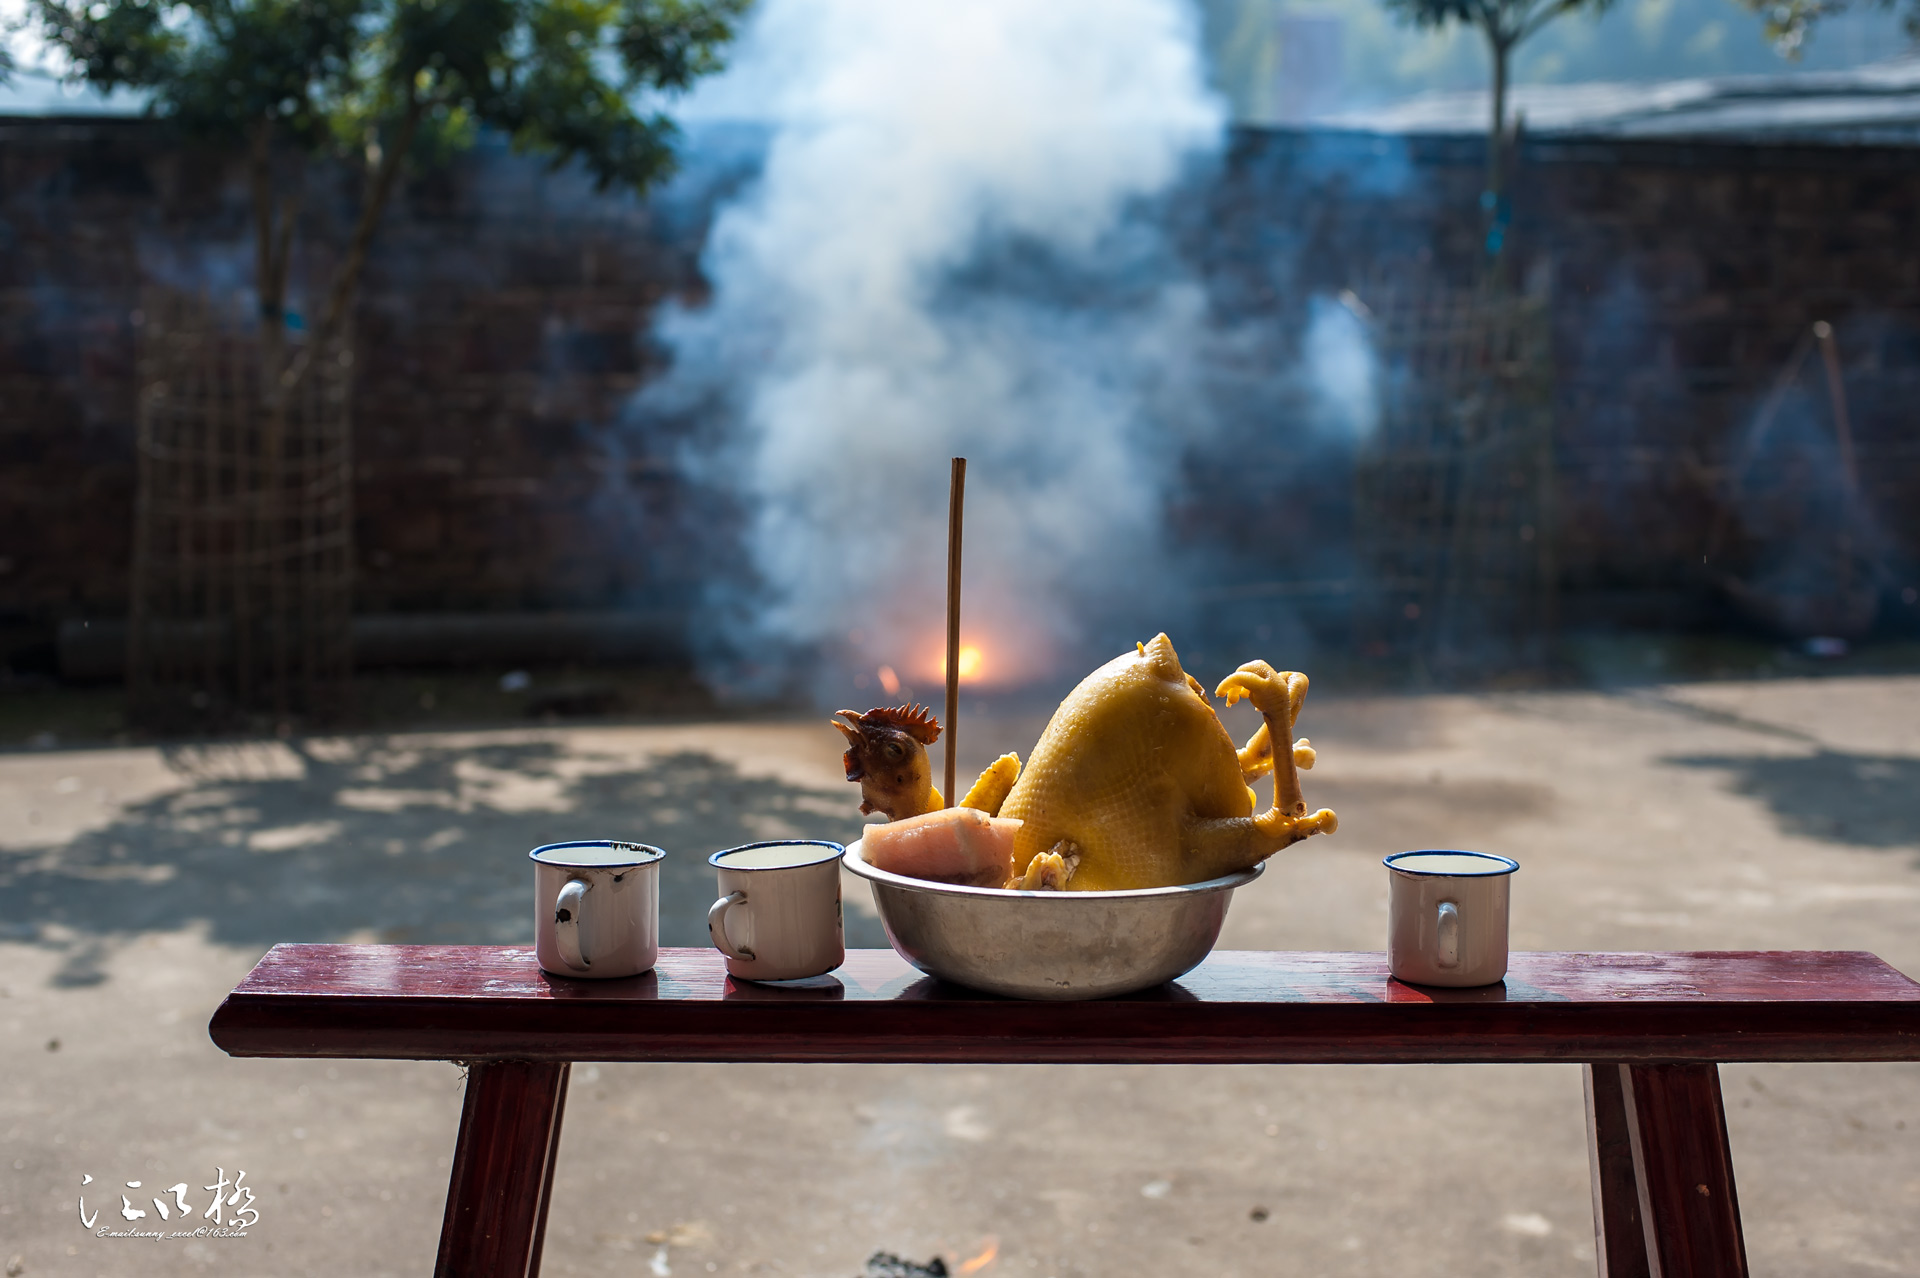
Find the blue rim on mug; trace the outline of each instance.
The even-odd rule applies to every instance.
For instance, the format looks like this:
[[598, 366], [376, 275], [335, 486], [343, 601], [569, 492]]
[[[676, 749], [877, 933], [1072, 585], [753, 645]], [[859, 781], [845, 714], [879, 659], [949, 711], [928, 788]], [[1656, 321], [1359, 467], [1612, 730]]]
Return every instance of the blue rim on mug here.
[[[1383, 864], [1391, 870], [1418, 877], [1490, 877], [1514, 873], [1520, 868], [1517, 861], [1495, 854], [1459, 849], [1421, 849], [1396, 853], [1383, 858]], [[1484, 860], [1491, 863], [1486, 869], [1461, 870], [1430, 870], [1400, 863], [1402, 859], [1435, 856], [1461, 856]]]
[[[666, 853], [660, 848], [623, 840], [575, 840], [538, 846], [529, 853], [529, 858], [537, 863], [561, 868], [592, 869], [616, 868], [622, 866], [636, 867], [655, 863], [663, 859]], [[627, 858], [619, 860], [569, 860], [556, 857], [542, 857], [541, 853], [554, 853], [577, 848], [599, 848], [620, 850], [632, 854]]]
[[[832, 841], [812, 839], [773, 839], [746, 844], [716, 852], [708, 856], [710, 866], [743, 872], [752, 872], [756, 870], [800, 868], [819, 864], [842, 857], [845, 852], [845, 846]], [[732, 866], [723, 864], [721, 858], [740, 852], [764, 848], [789, 846], [812, 846], [832, 850], [811, 860], [798, 862], [793, 865], [774, 867]]]

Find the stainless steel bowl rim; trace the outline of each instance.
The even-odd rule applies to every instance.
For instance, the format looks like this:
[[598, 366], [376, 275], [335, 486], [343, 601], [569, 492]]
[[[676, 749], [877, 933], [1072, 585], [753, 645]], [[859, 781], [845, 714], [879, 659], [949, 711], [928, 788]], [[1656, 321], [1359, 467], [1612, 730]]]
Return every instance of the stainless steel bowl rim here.
[[1267, 863], [1261, 862], [1246, 870], [1190, 884], [1165, 887], [1108, 891], [1033, 891], [989, 888], [941, 883], [898, 874], [874, 867], [864, 860], [863, 839], [847, 844], [843, 865], [850, 871], [870, 881], [906, 890], [942, 895], [1003, 900], [1014, 898], [1062, 902], [1151, 898], [1190, 895], [1231, 890], [1251, 883], [1264, 873]]

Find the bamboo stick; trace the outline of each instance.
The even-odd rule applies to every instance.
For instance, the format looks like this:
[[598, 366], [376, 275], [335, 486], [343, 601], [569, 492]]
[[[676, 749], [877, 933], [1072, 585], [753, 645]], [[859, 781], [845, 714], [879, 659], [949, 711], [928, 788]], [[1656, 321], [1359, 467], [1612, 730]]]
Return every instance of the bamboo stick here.
[[960, 657], [960, 604], [963, 519], [966, 459], [956, 456], [952, 461], [950, 493], [948, 552], [946, 676], [944, 775], [943, 794], [948, 806], [956, 806], [957, 736], [957, 712]]

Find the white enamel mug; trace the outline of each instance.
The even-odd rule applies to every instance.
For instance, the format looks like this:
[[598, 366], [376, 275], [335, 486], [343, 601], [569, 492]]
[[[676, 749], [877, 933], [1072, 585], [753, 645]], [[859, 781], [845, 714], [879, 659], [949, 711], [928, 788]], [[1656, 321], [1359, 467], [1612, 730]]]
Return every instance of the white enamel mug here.
[[1405, 982], [1450, 987], [1483, 986], [1503, 980], [1508, 964], [1510, 878], [1519, 867], [1512, 859], [1484, 853], [1454, 850], [1419, 850], [1400, 853], [1384, 858], [1390, 873], [1388, 965], [1393, 976]]
[[634, 976], [654, 968], [658, 955], [659, 864], [665, 854], [660, 849], [634, 843], [601, 840], [558, 843], [535, 848], [529, 855], [535, 865], [536, 955], [541, 969], [556, 975], [584, 978], [617, 978]]
[[799, 979], [823, 975], [844, 963], [845, 949], [840, 876], [843, 845], [810, 839], [755, 843], [713, 854], [708, 861], [717, 868], [719, 897], [709, 911], [709, 929], [714, 945], [726, 956], [729, 975], [740, 979], [764, 981]]

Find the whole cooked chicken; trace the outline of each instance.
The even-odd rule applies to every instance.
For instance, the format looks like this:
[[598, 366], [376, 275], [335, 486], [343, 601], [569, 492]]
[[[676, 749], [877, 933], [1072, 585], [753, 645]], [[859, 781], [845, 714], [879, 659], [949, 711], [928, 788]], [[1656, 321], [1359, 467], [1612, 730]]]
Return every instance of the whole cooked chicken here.
[[[1184, 672], [1170, 638], [1164, 634], [1095, 670], [1061, 703], [997, 814], [1024, 822], [1015, 836], [1010, 888], [1086, 890], [1138, 889], [1192, 883], [1246, 869], [1299, 840], [1337, 829], [1337, 814], [1325, 808], [1308, 815], [1296, 770], [1312, 766], [1311, 744], [1291, 735], [1309, 682], [1299, 673], [1277, 671], [1263, 661], [1250, 662], [1220, 683], [1215, 696], [1250, 699], [1265, 721], [1245, 748], [1237, 751], [1199, 683]], [[1248, 782], [1270, 771], [1275, 773], [1275, 803], [1260, 814]], [[1291, 749], [1275, 751], [1274, 741], [1291, 743]]]

